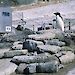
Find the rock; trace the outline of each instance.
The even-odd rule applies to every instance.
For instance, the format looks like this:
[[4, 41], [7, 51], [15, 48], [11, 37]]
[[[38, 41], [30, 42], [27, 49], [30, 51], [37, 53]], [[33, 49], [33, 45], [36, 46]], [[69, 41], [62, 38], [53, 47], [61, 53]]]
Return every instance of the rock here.
[[56, 32], [58, 31], [55, 31], [56, 35], [55, 34], [55, 38], [60, 40], [63, 41], [64, 41], [64, 34], [60, 31]]
[[28, 65], [24, 64], [20, 64], [17, 70], [19, 74], [29, 74], [36, 73], [36, 66], [39, 64], [37, 63], [34, 63], [30, 64], [26, 64]]
[[25, 55], [21, 56], [17, 56], [13, 57], [13, 59], [11, 61], [17, 64], [24, 63], [29, 63], [27, 64], [31, 63], [35, 63], [40, 62], [38, 63], [43, 62], [45, 62], [53, 60], [58, 60], [57, 57], [56, 57], [53, 55], [51, 55], [47, 53], [41, 53], [43, 54], [38, 54], [35, 56], [36, 55], [32, 56], [27, 56]]
[[73, 48], [66, 46], [64, 46], [60, 48], [62, 49], [60, 50], [65, 51], [74, 51], [74, 49], [71, 49]]
[[12, 45], [12, 41], [11, 43], [9, 42], [0, 42], [0, 49], [6, 49], [11, 47]]
[[4, 54], [4, 52], [0, 52], [0, 59], [3, 58]]
[[25, 75], [27, 72], [27, 68], [29, 73], [30, 74], [36, 73], [36, 67], [38, 63], [31, 63], [33, 64], [29, 64], [28, 66], [24, 71]]
[[18, 44], [13, 46], [10, 48], [13, 50], [22, 50], [23, 46], [24, 45]]
[[61, 46], [65, 46], [65, 42], [59, 41], [58, 39], [54, 39], [52, 40], [48, 40], [47, 44], [52, 45]]
[[53, 61], [47, 62], [38, 63], [26, 64], [20, 64], [17, 70], [19, 72], [17, 73], [23, 74], [27, 74], [40, 73], [45, 73], [58, 72], [59, 68], [60, 70], [60, 65], [58, 61], [54, 60]]
[[28, 35], [28, 37], [32, 39], [39, 40], [51, 39], [55, 38], [55, 34], [50, 32], [46, 32], [48, 33], [38, 34], [32, 35]]
[[74, 61], [75, 57], [74, 53], [70, 51], [62, 51], [56, 54], [56, 55], [58, 58], [60, 62], [60, 63], [64, 64], [69, 63], [73, 61]]
[[6, 52], [10, 50], [11, 49], [0, 49], [0, 59], [3, 58], [4, 54], [4, 52]]
[[24, 55], [28, 53], [28, 50], [12, 50], [14, 51], [9, 51], [4, 53], [4, 57], [5, 57], [8, 58], [6, 57], [10, 58], [15, 56]]
[[9, 74], [14, 73], [17, 67], [15, 64], [9, 64], [9, 66], [7, 66], [8, 68], [4, 70], [2, 71], [4, 72], [0, 72], [0, 75], [11, 75]]
[[58, 72], [59, 68], [58, 64], [59, 66], [59, 62], [55, 61], [51, 61], [51, 62], [39, 63], [36, 68], [36, 72], [39, 73], [47, 73]]
[[40, 50], [41, 51], [52, 53], [56, 53], [60, 51], [61, 49], [61, 47], [52, 45], [41, 45], [37, 46]]
[[66, 75], [75, 75], [75, 68], [74, 68], [69, 71], [68, 72]]
[[67, 46], [70, 46], [72, 44], [73, 46], [73, 42], [69, 33], [65, 33], [64, 38], [64, 40]]
[[37, 47], [39, 45], [44, 45], [43, 42], [39, 41], [31, 40], [26, 40], [23, 44], [23, 49], [28, 49], [29, 52], [37, 51], [38, 50]]
[[18, 67], [16, 71], [18, 74], [29, 74], [36, 73], [36, 67], [38, 63], [34, 63], [30, 64], [21, 63]]
[[17, 65], [13, 63], [9, 62], [11, 61], [5, 60], [0, 60], [1, 65], [0, 68], [0, 75], [11, 75], [9, 74], [14, 73], [17, 67]]
[[20, 25], [18, 25], [16, 29], [22, 31], [23, 31], [23, 27]]
[[75, 45], [75, 33], [70, 33], [71, 37], [71, 38]]
[[20, 74], [24, 74], [24, 70], [26, 69], [28, 65], [24, 63], [23, 63], [19, 65], [16, 70], [16, 73]]
[[35, 52], [29, 52], [25, 55], [30, 56], [36, 56], [37, 54], [36, 50]]
[[23, 43], [20, 41], [16, 41], [18, 42], [14, 42], [12, 47], [10, 48], [13, 50], [17, 49], [15, 50], [21, 50], [23, 47]]
[[13, 45], [22, 44], [23, 44], [22, 41], [16, 41], [18, 42], [14, 42]]

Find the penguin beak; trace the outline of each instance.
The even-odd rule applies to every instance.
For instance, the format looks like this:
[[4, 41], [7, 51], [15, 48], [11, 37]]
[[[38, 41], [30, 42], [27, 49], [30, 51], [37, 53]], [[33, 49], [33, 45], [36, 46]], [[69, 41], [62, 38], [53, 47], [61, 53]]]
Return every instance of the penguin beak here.
[[57, 15], [61, 15], [60, 14], [59, 12], [57, 12], [53, 14]]
[[57, 13], [53, 13], [56, 15], [57, 15]]

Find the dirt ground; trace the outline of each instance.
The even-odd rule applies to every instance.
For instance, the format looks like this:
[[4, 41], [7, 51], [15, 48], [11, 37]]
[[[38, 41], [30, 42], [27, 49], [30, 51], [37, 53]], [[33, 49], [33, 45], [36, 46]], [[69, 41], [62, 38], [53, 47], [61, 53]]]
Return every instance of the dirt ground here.
[[[42, 2], [41, 0], [40, 2], [34, 4], [29, 4], [29, 5], [18, 5], [18, 6], [11, 7], [13, 8], [13, 10], [27, 10], [27, 9], [32, 9], [32, 8], [42, 7], [42, 6], [50, 5], [50, 4], [57, 4], [62, 2], [57, 2], [56, 0], [51, 2]], [[63, 1], [62, 1], [63, 2]]]

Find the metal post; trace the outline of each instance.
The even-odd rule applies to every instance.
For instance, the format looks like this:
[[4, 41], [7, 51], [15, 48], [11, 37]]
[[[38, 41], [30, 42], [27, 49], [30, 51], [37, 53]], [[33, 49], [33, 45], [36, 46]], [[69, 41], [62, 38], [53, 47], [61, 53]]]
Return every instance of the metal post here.
[[34, 30], [34, 24], [33, 26], [33, 32]]
[[23, 11], [22, 14], [22, 19], [24, 19], [23, 15]]
[[71, 24], [69, 20], [69, 30], [71, 30]]
[[23, 28], [25, 29], [26, 21], [24, 21], [24, 15], [22, 11], [22, 20], [21, 18]]
[[21, 21], [23, 28], [24, 26], [23, 22], [24, 22], [23, 16], [23, 12], [22, 11], [21, 19], [22, 23]]

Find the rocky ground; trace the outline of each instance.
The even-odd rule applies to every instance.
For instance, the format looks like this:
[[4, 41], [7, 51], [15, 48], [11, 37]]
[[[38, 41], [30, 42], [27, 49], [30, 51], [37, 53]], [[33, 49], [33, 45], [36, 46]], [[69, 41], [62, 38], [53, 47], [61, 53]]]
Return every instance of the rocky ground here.
[[[3, 49], [5, 50], [1, 49], [0, 52], [1, 50], [0, 54], [1, 52], [0, 57], [0, 58], [4, 58], [2, 59], [0, 59], [1, 63], [0, 62], [1, 66], [3, 63], [3, 66], [6, 66], [11, 59], [8, 60], [9, 57], [13, 58], [12, 57], [16, 58], [13, 56], [19, 55], [23, 55], [21, 54], [25, 55], [27, 51], [22, 51], [22, 46], [21, 45], [17, 45], [19, 44], [15, 41], [22, 41], [23, 42], [25, 38], [24, 33], [25, 35], [29, 34], [33, 34], [34, 35], [32, 31], [31, 30], [23, 30], [21, 31], [14, 28], [12, 29], [14, 29], [12, 33], [13, 34], [14, 31], [14, 37], [11, 36], [13, 35], [8, 34], [9, 35], [4, 35], [3, 39], [4, 38], [5, 39], [0, 40], [3, 42], [0, 42], [4, 44], [2, 45], [0, 45], [2, 49], [4, 45], [6, 47], [4, 48], [9, 48], [7, 49]], [[49, 42], [48, 43], [49, 45], [48, 45], [47, 48], [43, 48], [43, 46], [41, 47], [45, 50], [44, 51], [50, 52], [50, 51], [53, 52], [53, 50], [56, 54], [59, 50], [60, 52], [60, 47], [57, 47], [58, 46], [63, 46], [63, 48], [62, 49], [66, 51], [67, 50], [73, 51], [74, 53], [73, 49], [74, 51], [74, 46], [70, 45], [72, 44], [68, 45], [71, 47], [68, 47], [68, 48], [64, 46], [66, 44], [62, 42], [57, 39], [53, 39], [55, 36], [51, 37], [47, 37], [52, 39], [49, 41], [49, 40], [45, 42]], [[74, 65], [75, 61], [74, 61], [71, 63], [63, 65], [66, 66], [62, 69], [61, 69], [56, 73], [48, 73], [50, 74], [46, 73], [45, 75], [61, 75], [59, 74], [64, 75], [66, 75], [68, 71], [74, 68], [75, 64]], [[19, 75], [15, 73], [13, 73], [12, 72], [11, 70], [13, 69], [9, 70], [11, 71], [7, 70], [5, 70], [5, 73], [7, 73], [7, 71], [8, 71], [10, 73], [10, 72], [12, 73], [11, 75]], [[13, 43], [13, 46], [16, 46], [12, 48], [14, 48], [17, 47], [15, 48], [19, 50], [11, 50], [10, 46], [11, 48]], [[56, 48], [55, 46], [50, 47], [52, 46], [50, 46], [49, 50], [48, 51], [48, 47], [51, 44], [56, 45]], [[37, 74], [35, 73], [32, 75], [38, 75], [38, 72]], [[68, 41], [69, 44], [71, 39]], [[29, 55], [33, 55], [31, 54], [26, 54]], [[11, 64], [9, 67], [10, 68], [11, 68]], [[44, 73], [40, 74], [43, 75], [44, 75]], [[37, 47], [41, 49], [39, 46]], [[42, 36], [41, 40], [43, 38]], [[60, 55], [58, 54], [57, 54], [58, 56]], [[21, 39], [20, 37], [21, 34]], [[6, 59], [6, 64], [5, 62]], [[23, 32], [25, 31], [25, 33]], [[73, 35], [72, 33], [71, 35]], [[22, 75], [21, 73], [20, 75]], [[17, 39], [14, 39], [15, 38]], [[17, 43], [14, 43], [15, 42]], [[68, 58], [67, 59], [68, 61]]]
[[[24, 55], [26, 54], [26, 52], [28, 56], [37, 55], [32, 53], [28, 53], [27, 52], [27, 50], [25, 51], [22, 50], [22, 45], [16, 45], [19, 43], [15, 44], [14, 43], [14, 42], [19, 41], [20, 41], [24, 42], [26, 37], [27, 38], [29, 37], [27, 36], [31, 34], [35, 35], [32, 33], [34, 33], [33, 31], [26, 28], [27, 29], [21, 30], [22, 29], [18, 30], [13, 27], [12, 33], [6, 34], [2, 37], [1, 36], [0, 43], [0, 49], [1, 47], [0, 52], [0, 59], [1, 57], [0, 62], [1, 66], [0, 67], [1, 68], [0, 71], [4, 70], [4, 72], [0, 72], [4, 75], [8, 75], [8, 74], [12, 73], [13, 74], [10, 75], [21, 75], [23, 74], [19, 74], [13, 73], [11, 72], [13, 72], [16, 68], [16, 67], [12, 62], [12, 65], [9, 61], [13, 59], [8, 59], [9, 57], [13, 58], [11, 57], [17, 58], [18, 61], [18, 57], [14, 57], [14, 56], [19, 56], [17, 55], [21, 56], [23, 54]], [[37, 39], [41, 39], [40, 38], [45, 40], [49, 39], [47, 40], [49, 41], [48, 44], [51, 45], [51, 44], [55, 45], [57, 46], [50, 48], [49, 49], [48, 51], [48, 45], [46, 50], [46, 48], [44, 49], [45, 48], [41, 49], [50, 53], [51, 54], [53, 54], [49, 52], [54, 52], [52, 51], [55, 50], [57, 51], [54, 51], [57, 55], [61, 60], [60, 56], [63, 58], [61, 54], [61, 51], [55, 48], [58, 46], [61, 46], [60, 43], [61, 44], [64, 42], [66, 43], [67, 41], [67, 44], [62, 45], [65, 48], [61, 48], [65, 51], [68, 52], [67, 50], [69, 50], [74, 53], [71, 53], [73, 56], [75, 51], [74, 48], [75, 50], [74, 43], [75, 39], [73, 37], [71, 40], [71, 36], [75, 37], [75, 33], [69, 35], [72, 35], [69, 37], [67, 37], [66, 41], [65, 38], [59, 34], [62, 34], [61, 32], [59, 33], [57, 31], [53, 30], [52, 32], [51, 30], [51, 35], [54, 34], [54, 36], [52, 37], [48, 37], [48, 35], [45, 39], [44, 37], [46, 36], [42, 37], [42, 36], [39, 38], [36, 37]], [[40, 75], [65, 75], [69, 72], [67, 71], [69, 71], [74, 68], [75, 68], [75, 61], [72, 61], [74, 62], [71, 61], [75, 59], [70, 60], [72, 59], [70, 59], [69, 63], [70, 62], [72, 63], [64, 64], [64, 68], [59, 70], [57, 73], [41, 73]], [[74, 2], [73, 1], [71, 5], [70, 2], [68, 6], [68, 3], [66, 3], [66, 7], [67, 8], [63, 7], [64, 4], [61, 5], [60, 4], [56, 4], [56, 6], [54, 4], [54, 8], [55, 7], [57, 6], [58, 7], [59, 5], [62, 7], [58, 9], [56, 9], [62, 12], [63, 10], [64, 9], [65, 9], [64, 13], [70, 11], [69, 15], [70, 13], [73, 17], [75, 14], [73, 14], [74, 12], [75, 11], [71, 12], [74, 8], [75, 9], [73, 6], [74, 6]], [[27, 7], [26, 5], [26, 7], [22, 6], [15, 8], [13, 9], [16, 10], [20, 10], [18, 9], [22, 10], [29, 9], [29, 8], [31, 5]], [[42, 6], [48, 5], [48, 3], [46, 4], [42, 3], [44, 4], [39, 4], [39, 7]], [[12, 47], [17, 49], [18, 47], [18, 50], [11, 50], [11, 46]], [[33, 8], [38, 7], [38, 5], [35, 5], [30, 8]], [[56, 37], [55, 35], [56, 33], [60, 35], [57, 35], [58, 38], [54, 38]], [[32, 75], [38, 75], [40, 74], [39, 73], [35, 73]], [[67, 7], [70, 5], [70, 9], [68, 11]], [[73, 26], [75, 23], [73, 22], [72, 22]], [[56, 39], [61, 39], [56, 41], [55, 41]], [[30, 59], [31, 63], [33, 59]], [[53, 8], [50, 10], [54, 11]], [[9, 67], [7, 70], [6, 67]], [[72, 10], [71, 8], [72, 6], [73, 8]], [[65, 47], [67, 45], [69, 46], [67, 47]], [[42, 59], [40, 58], [38, 57], [38, 59]], [[27, 61], [23, 60], [26, 62], [29, 62]], [[39, 49], [41, 50], [40, 46]], [[64, 41], [62, 41], [63, 38]], [[3, 47], [4, 49], [4, 50], [2, 49]], [[36, 61], [38, 61], [37, 58]], [[66, 62], [68, 62], [67, 59]], [[14, 67], [14, 69], [11, 68]], [[62, 10], [60, 9], [63, 8]], [[75, 27], [71, 27], [74, 28], [75, 28]], [[34, 48], [29, 48], [32, 49]], [[58, 52], [59, 54], [56, 53]], [[9, 63], [10, 65], [7, 64]], [[52, 4], [51, 6], [53, 6]], [[48, 7], [50, 7], [49, 5]], [[6, 49], [7, 48], [9, 49]], [[60, 49], [60, 47], [59, 48]]]

